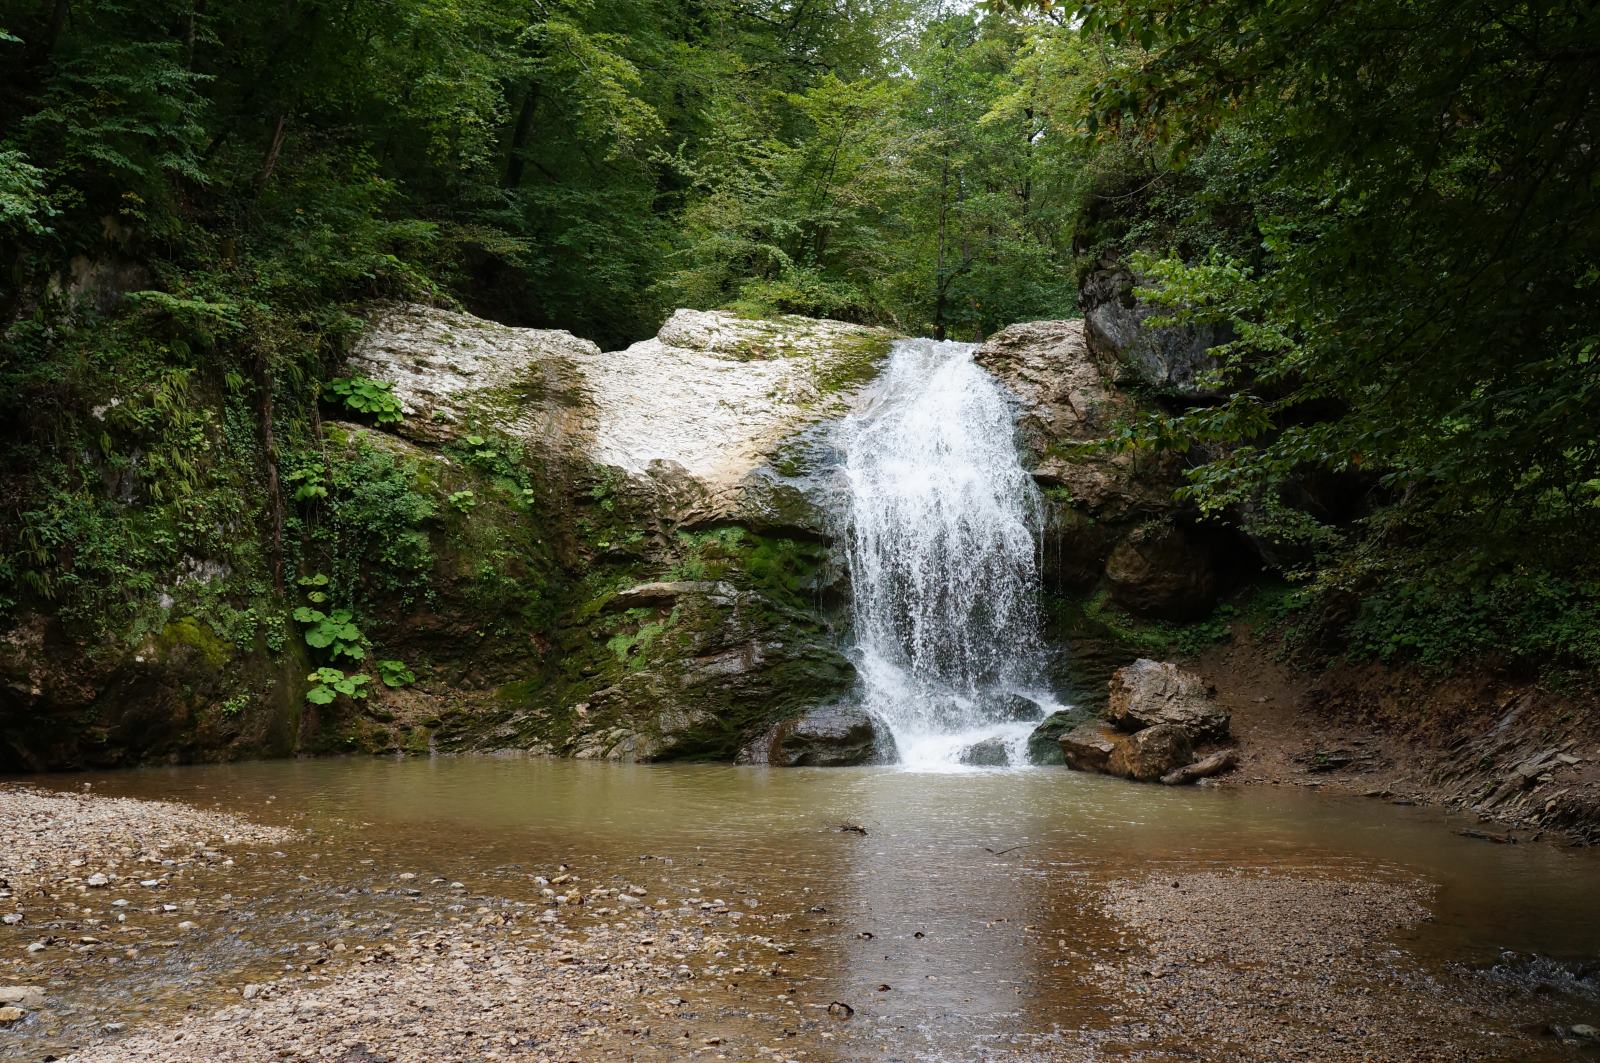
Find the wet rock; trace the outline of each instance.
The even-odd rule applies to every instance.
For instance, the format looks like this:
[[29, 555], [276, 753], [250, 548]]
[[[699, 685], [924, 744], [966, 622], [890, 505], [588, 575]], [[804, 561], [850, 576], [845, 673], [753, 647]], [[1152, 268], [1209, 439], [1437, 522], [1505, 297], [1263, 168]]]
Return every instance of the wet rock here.
[[1210, 548], [1190, 541], [1182, 529], [1170, 524], [1136, 527], [1118, 544], [1107, 559], [1104, 575], [1113, 602], [1137, 616], [1179, 621], [1190, 620], [1206, 614], [1214, 607], [1220, 583]]
[[1064, 764], [1065, 760], [1060, 741], [1063, 735], [1093, 718], [1092, 713], [1085, 709], [1067, 708], [1052, 713], [1043, 720], [1028, 737], [1027, 751], [1030, 764]]
[[1193, 746], [1189, 733], [1182, 727], [1172, 724], [1158, 724], [1138, 731], [1117, 744], [1108, 759], [1107, 772], [1138, 781], [1155, 781], [1189, 763], [1193, 758]]
[[1000, 721], [1023, 722], [1039, 718], [1040, 707], [1037, 702], [1023, 695], [1009, 692], [1000, 692], [985, 696], [981, 702], [980, 711], [985, 719]]
[[844, 766], [884, 762], [893, 758], [892, 740], [869, 714], [852, 707], [833, 705], [809, 710], [794, 718], [780, 722], [741, 751], [738, 760], [743, 763], [783, 766]]
[[36, 1009], [43, 1004], [45, 997], [44, 989], [32, 986], [5, 986], [0, 988], [0, 1005], [9, 1005], [18, 1006], [28, 1009]]
[[1086, 772], [1108, 773], [1112, 756], [1127, 741], [1127, 736], [1117, 730], [1104, 720], [1095, 719], [1083, 722], [1059, 737], [1059, 744], [1065, 763], [1073, 769]]
[[1227, 741], [1229, 735], [1229, 714], [1217, 704], [1205, 682], [1196, 675], [1180, 670], [1174, 663], [1140, 659], [1116, 672], [1110, 682], [1105, 718], [1122, 731], [1133, 732], [1159, 725], [1173, 725], [1184, 731], [1193, 744]]
[[992, 738], [972, 745], [963, 750], [959, 757], [960, 763], [971, 766], [1004, 766], [1009, 764], [1009, 754], [1005, 742], [998, 738]]
[[1081, 320], [1032, 322], [1010, 326], [993, 335], [974, 356], [1017, 401], [1019, 435], [1030, 472], [1045, 491], [1046, 510], [1044, 579], [1051, 584], [1085, 591], [1099, 582], [1109, 552], [1130, 529], [1173, 509], [1172, 491], [1180, 482], [1176, 463], [1164, 456], [1154, 458], [1094, 445], [1108, 438], [1115, 424], [1138, 411], [1136, 401], [1114, 384], [1114, 364], [1092, 353]]
[[677, 581], [673, 582], [654, 582], [642, 584], [620, 591], [606, 603], [607, 609], [619, 611], [635, 608], [672, 608], [682, 596], [706, 596], [730, 602], [736, 597], [736, 591], [730, 584], [719, 581]]

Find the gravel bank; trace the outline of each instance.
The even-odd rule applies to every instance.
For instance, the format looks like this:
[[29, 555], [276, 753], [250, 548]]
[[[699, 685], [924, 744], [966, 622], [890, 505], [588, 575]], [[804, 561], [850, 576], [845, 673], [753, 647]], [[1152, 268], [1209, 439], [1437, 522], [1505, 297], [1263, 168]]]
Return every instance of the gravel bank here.
[[61, 793], [0, 785], [0, 821], [5, 827], [6, 844], [0, 851], [0, 897], [19, 902], [34, 896], [53, 896], [65, 891], [105, 888], [127, 878], [146, 879], [190, 864], [229, 860], [226, 850], [235, 846], [278, 843], [294, 836], [291, 830], [252, 824], [233, 816], [172, 803], [95, 796], [89, 793]]
[[1473, 987], [1464, 979], [1446, 984], [1426, 976], [1404, 952], [1389, 943], [1392, 936], [1428, 918], [1426, 888], [1410, 881], [1357, 881], [1244, 871], [1160, 877], [1112, 886], [1105, 897], [1105, 912], [1134, 931], [1140, 945], [1124, 965], [1102, 970], [1106, 988], [1136, 1011], [1144, 1034], [1153, 1041], [1189, 1047], [1198, 1058], [1219, 1060], [1414, 1063], [1524, 1058], [1530, 1045], [1507, 1007], [1472, 1000]]
[[[773, 967], [779, 946], [753, 938], [730, 938], [688, 925], [684, 913], [645, 911], [614, 923], [574, 931], [542, 921], [536, 909], [487, 917], [496, 925], [452, 926], [410, 934], [405, 941], [367, 953], [325, 977], [311, 973], [243, 989], [245, 1001], [164, 1029], [139, 1033], [67, 1057], [74, 1063], [183, 1063], [194, 1061], [340, 1060], [367, 1063], [437, 1063], [491, 1060], [574, 1061], [688, 1058], [785, 1059], [787, 1054], [730, 1029], [719, 1033], [718, 1019], [704, 1011], [694, 978], [707, 974], [706, 965], [747, 972], [746, 964]], [[785, 1037], [778, 1026], [773, 1038], [780, 1046]]]

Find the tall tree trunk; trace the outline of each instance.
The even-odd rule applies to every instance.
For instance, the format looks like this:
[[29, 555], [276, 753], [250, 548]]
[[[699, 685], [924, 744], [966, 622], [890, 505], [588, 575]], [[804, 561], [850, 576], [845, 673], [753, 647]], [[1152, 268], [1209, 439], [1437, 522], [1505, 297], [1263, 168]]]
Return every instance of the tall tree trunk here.
[[526, 166], [524, 153], [532, 134], [538, 101], [538, 83], [532, 82], [525, 93], [517, 115], [509, 148], [504, 178], [504, 187], [511, 189], [517, 188], [522, 182]]
[[286, 115], [278, 114], [272, 138], [261, 167], [254, 181], [255, 192], [259, 195], [270, 178], [278, 160], [286, 134]]
[[37, 42], [34, 51], [34, 62], [43, 62], [51, 54], [62, 31], [69, 13], [70, 0], [53, 0], [45, 23], [44, 30]]
[[193, 0], [184, 27], [184, 57], [185, 68], [192, 72], [194, 68], [194, 60], [196, 45], [198, 18], [205, 10], [205, 0]]

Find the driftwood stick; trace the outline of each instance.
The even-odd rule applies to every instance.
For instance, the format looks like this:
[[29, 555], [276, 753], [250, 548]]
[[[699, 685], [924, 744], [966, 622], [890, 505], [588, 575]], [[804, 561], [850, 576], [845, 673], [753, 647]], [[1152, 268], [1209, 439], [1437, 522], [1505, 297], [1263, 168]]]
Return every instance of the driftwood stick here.
[[1160, 782], [1165, 785], [1184, 785], [1231, 770], [1237, 764], [1237, 750], [1227, 749], [1212, 754], [1186, 766], [1176, 769], [1161, 777]]

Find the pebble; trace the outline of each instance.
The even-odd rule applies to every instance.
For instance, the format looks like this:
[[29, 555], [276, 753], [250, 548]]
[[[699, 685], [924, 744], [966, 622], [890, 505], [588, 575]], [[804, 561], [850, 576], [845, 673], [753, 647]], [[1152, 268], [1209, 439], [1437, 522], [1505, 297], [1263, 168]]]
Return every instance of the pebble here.
[[10, 1006], [0, 1007], [0, 1025], [10, 1025], [19, 1021], [25, 1017], [27, 1012], [19, 1008]]

